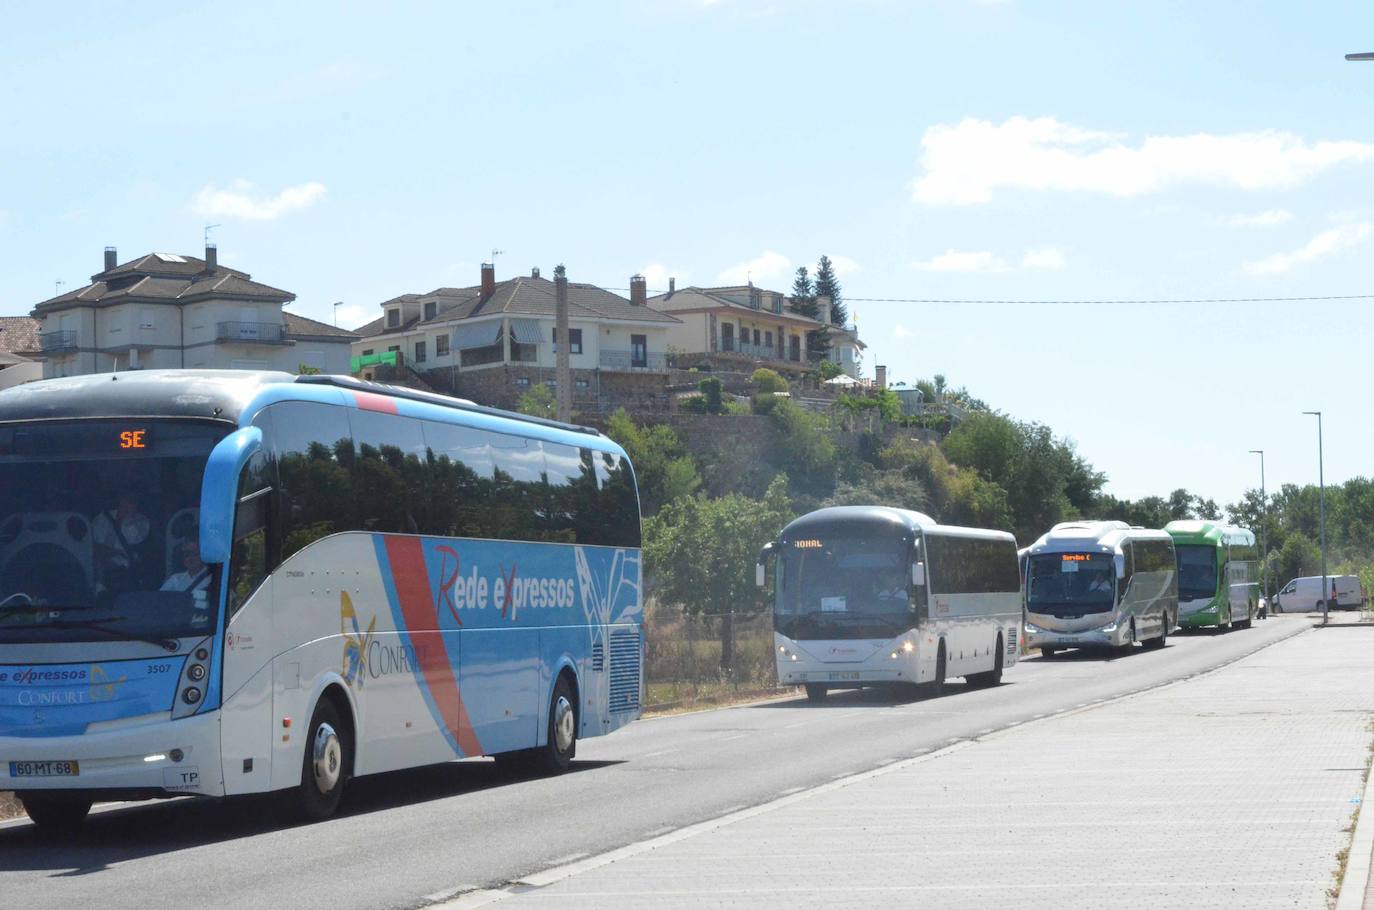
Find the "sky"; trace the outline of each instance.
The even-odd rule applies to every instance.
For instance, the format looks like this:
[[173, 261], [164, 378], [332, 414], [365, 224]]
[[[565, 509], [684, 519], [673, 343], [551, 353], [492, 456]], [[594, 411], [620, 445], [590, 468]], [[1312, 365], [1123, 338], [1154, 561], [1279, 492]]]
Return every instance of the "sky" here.
[[[11, 5], [0, 38], [0, 315], [16, 315], [99, 271], [104, 246], [118, 246], [121, 261], [152, 250], [199, 254], [208, 224], [222, 262], [296, 294], [300, 314], [360, 326], [395, 294], [477, 284], [479, 263], [495, 256], [498, 279], [564, 262], [571, 279], [620, 289], [641, 272], [653, 288], [740, 281], [787, 290], [793, 269], [827, 254], [836, 262], [872, 366], [885, 363], [894, 382], [941, 375], [1015, 418], [1047, 423], [1109, 477], [1108, 492], [1132, 498], [1184, 488], [1226, 504], [1260, 481], [1256, 449], [1265, 449], [1268, 487], [1317, 481], [1317, 425], [1302, 410], [1323, 410], [1326, 481], [1371, 474], [1374, 300], [1136, 304], [1044, 302], [1374, 295], [1367, 272], [1374, 234], [1374, 63], [1346, 63], [1344, 53], [1374, 50], [1374, 8], [1367, 3], [1117, 3], [1014, 0], [611, 0], [599, 3], [76, 3]], [[869, 302], [879, 300], [1036, 301], [1009, 303]]]

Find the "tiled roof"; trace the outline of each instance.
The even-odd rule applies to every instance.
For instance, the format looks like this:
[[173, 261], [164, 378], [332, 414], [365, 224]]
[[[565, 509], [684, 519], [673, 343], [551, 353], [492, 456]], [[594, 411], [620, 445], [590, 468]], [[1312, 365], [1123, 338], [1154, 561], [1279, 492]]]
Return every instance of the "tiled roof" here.
[[41, 349], [39, 338], [40, 321], [27, 316], [12, 316], [10, 317], [0, 317], [0, 351], [23, 356], [40, 353]]
[[[735, 294], [748, 291], [748, 286], [733, 287], [701, 288], [693, 286], [667, 294], [662, 294], [649, 298], [648, 305], [654, 309], [669, 313], [676, 311], [689, 311], [705, 309], [724, 308], [776, 318], [780, 317], [812, 324], [819, 327], [825, 324], [792, 311], [784, 298], [784, 308], [782, 313], [776, 313], [767, 307], [757, 309], [724, 295], [728, 293]], [[763, 295], [778, 293], [764, 290]]]
[[[544, 278], [519, 277], [498, 283], [491, 297], [484, 302], [480, 298], [480, 287], [458, 288], [440, 288], [428, 294], [408, 294], [386, 301], [383, 307], [396, 303], [417, 305], [418, 313], [403, 321], [401, 326], [388, 329], [382, 317], [355, 330], [359, 335], [367, 337], [408, 331], [421, 324], [440, 324], [457, 320], [496, 315], [510, 315], [551, 317], [555, 315], [555, 286], [553, 281]], [[667, 325], [677, 323], [675, 318], [645, 306], [634, 305], [627, 299], [591, 284], [568, 282], [569, 317], [578, 320], [655, 322]], [[430, 320], [423, 320], [424, 305], [430, 302], [436, 303], [436, 316]]]
[[223, 296], [281, 302], [295, 300], [295, 294], [252, 280], [247, 273], [219, 265], [208, 271], [204, 260], [188, 256], [170, 256], [166, 254], [149, 254], [93, 276], [91, 284], [36, 304], [35, 312], [65, 308], [71, 305], [94, 305], [118, 303], [137, 299], [187, 302], [208, 297]]
[[283, 317], [286, 334], [291, 337], [335, 338], [351, 341], [357, 338], [357, 333], [289, 312], [283, 310]]

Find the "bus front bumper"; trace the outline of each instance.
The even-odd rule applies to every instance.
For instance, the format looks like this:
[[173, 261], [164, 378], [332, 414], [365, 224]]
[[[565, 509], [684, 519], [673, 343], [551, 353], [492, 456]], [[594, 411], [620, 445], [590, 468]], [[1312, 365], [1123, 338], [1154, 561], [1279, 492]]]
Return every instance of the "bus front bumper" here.
[[1061, 631], [1031, 622], [1025, 624], [1025, 645], [1027, 649], [1035, 649], [1044, 647], [1083, 648], [1113, 648], [1121, 646], [1129, 642], [1129, 625], [1113, 625], [1078, 631]]
[[176, 720], [164, 719], [70, 736], [44, 737], [0, 736], [0, 790], [30, 791], [43, 790], [126, 792], [148, 795], [224, 795], [220, 761], [220, 728], [218, 712]]
[[798, 669], [794, 667], [786, 667], [780, 664], [778, 668], [779, 685], [824, 684], [833, 688], [859, 687], [873, 685], [887, 685], [916, 682], [914, 675], [905, 668], [849, 670], [825, 669]]

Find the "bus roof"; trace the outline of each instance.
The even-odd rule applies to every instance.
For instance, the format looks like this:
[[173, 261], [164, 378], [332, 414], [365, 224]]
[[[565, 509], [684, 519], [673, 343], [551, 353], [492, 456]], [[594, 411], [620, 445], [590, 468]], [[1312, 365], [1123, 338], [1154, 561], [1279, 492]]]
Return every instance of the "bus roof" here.
[[[318, 375], [298, 376], [283, 372], [228, 370], [145, 370], [58, 378], [25, 384], [0, 392], [0, 422], [108, 417], [142, 417], [201, 418], [244, 424], [265, 404], [291, 400], [322, 401], [405, 414], [442, 419], [437, 408], [483, 416], [483, 424], [504, 424], [508, 432], [523, 432], [531, 436], [567, 441], [572, 433], [586, 445], [590, 436], [598, 439], [597, 449], [614, 446], [595, 429], [552, 421], [478, 405], [468, 400], [341, 376]], [[414, 403], [414, 407], [398, 408], [399, 402]]]
[[1171, 536], [1163, 530], [1147, 529], [1132, 526], [1122, 521], [1076, 521], [1057, 524], [1030, 546], [1031, 555], [1042, 552], [1067, 552], [1094, 549], [1119, 553], [1123, 543], [1135, 540], [1172, 540]]
[[890, 529], [957, 536], [1007, 540], [1014, 543], [1014, 536], [1007, 532], [994, 530], [942, 525], [926, 514], [914, 511], [884, 506], [837, 506], [822, 508], [798, 517], [781, 530], [780, 538], [786, 539], [833, 530], [838, 526], [863, 527], [885, 526]]
[[1256, 542], [1254, 533], [1245, 529], [1210, 520], [1177, 520], [1168, 523], [1164, 530], [1170, 534], [1176, 542], [1197, 543], [1233, 546], [1253, 546]]

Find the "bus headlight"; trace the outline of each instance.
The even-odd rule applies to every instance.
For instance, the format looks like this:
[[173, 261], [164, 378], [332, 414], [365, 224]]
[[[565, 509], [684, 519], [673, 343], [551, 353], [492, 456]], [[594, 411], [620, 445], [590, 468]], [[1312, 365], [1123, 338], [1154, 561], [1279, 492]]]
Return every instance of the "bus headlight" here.
[[183, 700], [189, 705], [195, 705], [201, 700], [202, 694], [200, 689], [194, 686], [188, 688], [183, 691], [182, 696]]

